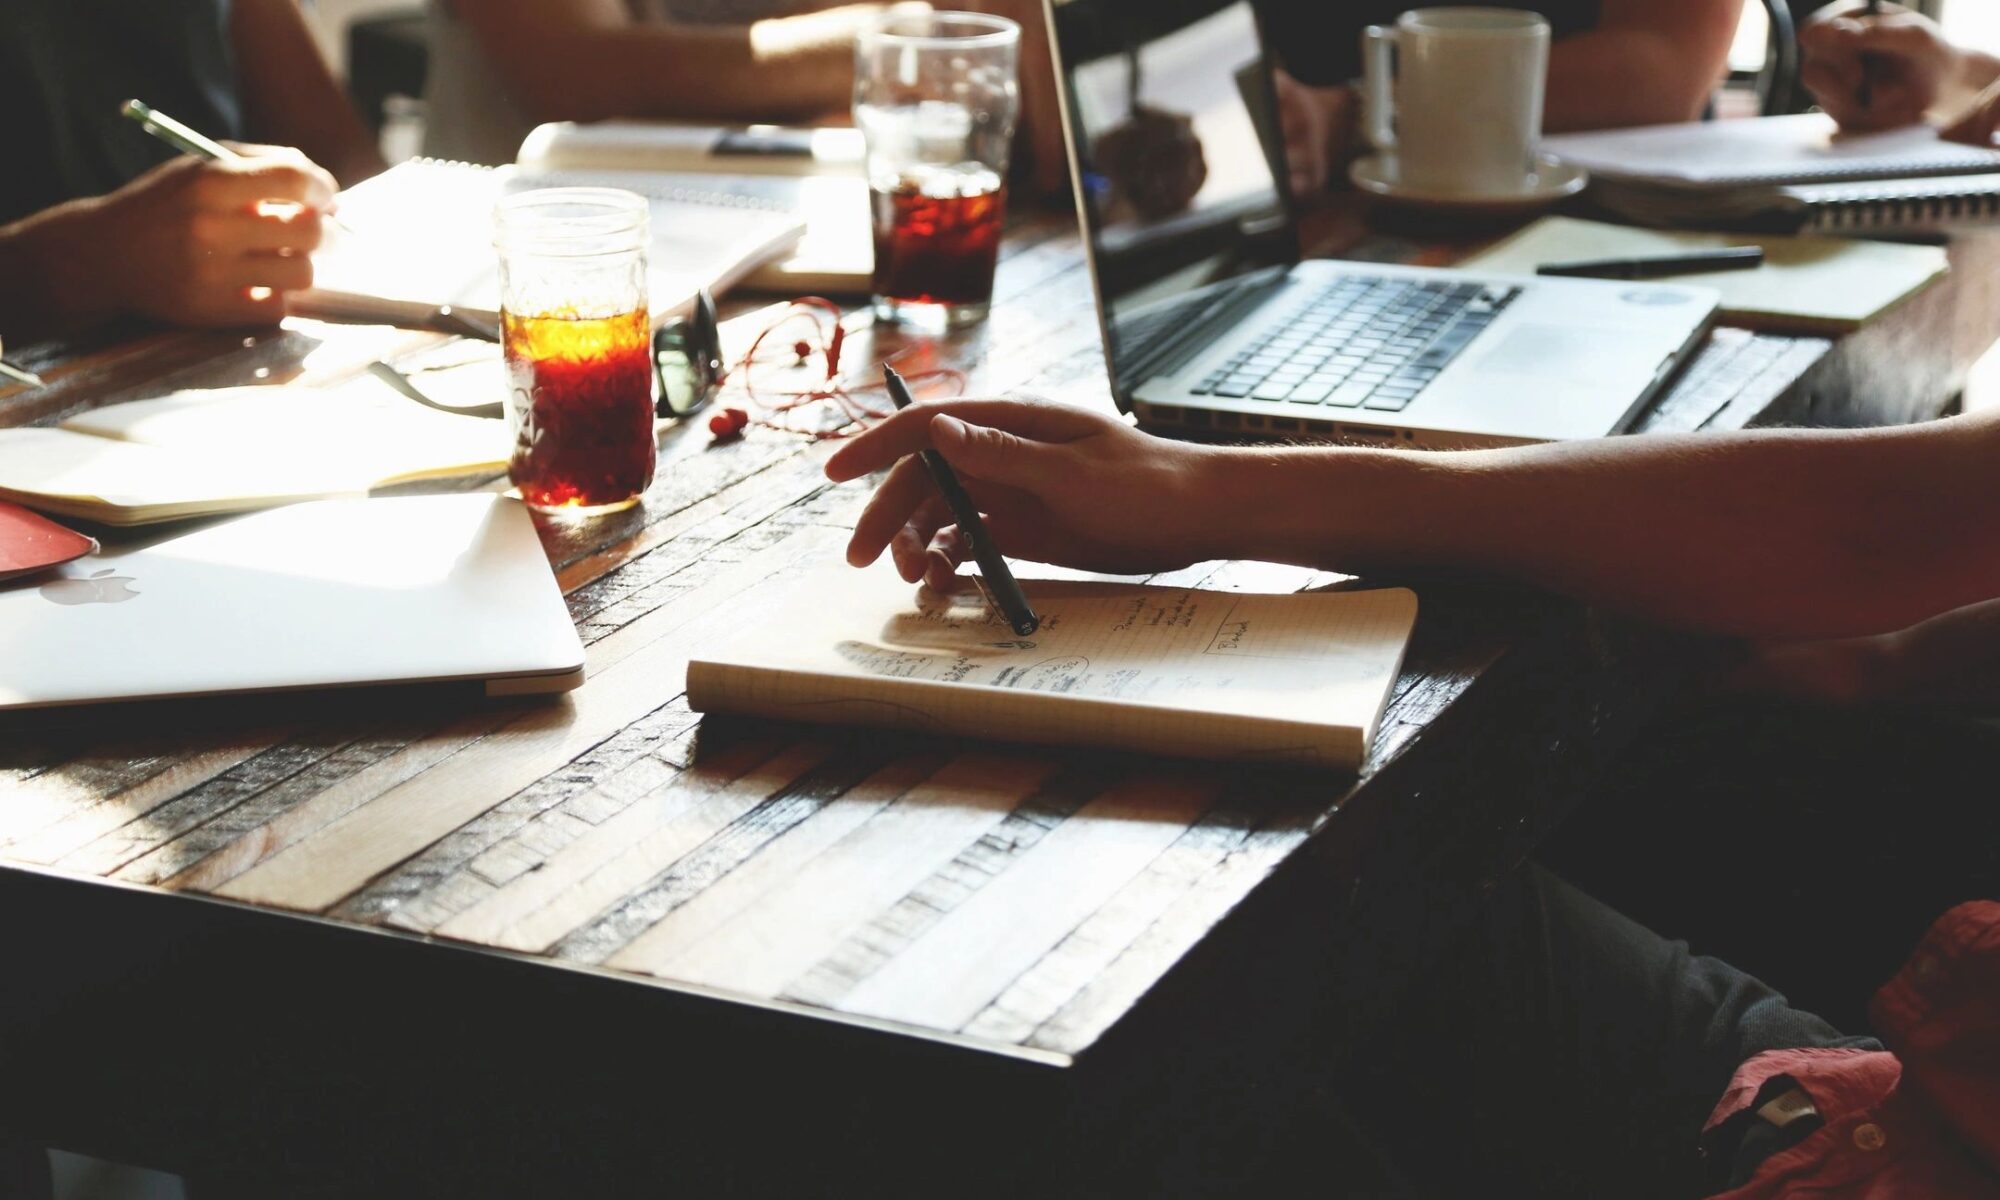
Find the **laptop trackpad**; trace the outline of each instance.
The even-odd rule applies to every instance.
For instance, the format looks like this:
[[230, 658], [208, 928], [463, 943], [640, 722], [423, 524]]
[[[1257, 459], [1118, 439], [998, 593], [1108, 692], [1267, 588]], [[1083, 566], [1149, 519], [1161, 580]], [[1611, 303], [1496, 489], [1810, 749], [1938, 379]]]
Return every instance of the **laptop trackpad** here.
[[1553, 374], [1569, 378], [1630, 376], [1637, 365], [1649, 362], [1648, 353], [1658, 351], [1658, 337], [1603, 329], [1575, 329], [1558, 325], [1527, 323], [1510, 330], [1494, 349], [1471, 364], [1479, 372], [1547, 376]]

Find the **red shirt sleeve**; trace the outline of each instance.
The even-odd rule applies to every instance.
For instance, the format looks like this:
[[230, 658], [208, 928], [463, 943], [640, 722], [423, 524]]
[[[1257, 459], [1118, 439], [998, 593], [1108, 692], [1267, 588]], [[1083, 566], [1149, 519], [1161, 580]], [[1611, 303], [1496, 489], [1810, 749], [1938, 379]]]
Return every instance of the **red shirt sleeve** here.
[[1870, 1012], [1877, 1030], [1904, 1063], [1905, 1085], [1924, 1099], [1937, 1117], [1987, 1169], [2000, 1173], [2000, 902], [1982, 901], [1960, 905], [1944, 915], [1932, 927], [1900, 973], [1874, 997]]

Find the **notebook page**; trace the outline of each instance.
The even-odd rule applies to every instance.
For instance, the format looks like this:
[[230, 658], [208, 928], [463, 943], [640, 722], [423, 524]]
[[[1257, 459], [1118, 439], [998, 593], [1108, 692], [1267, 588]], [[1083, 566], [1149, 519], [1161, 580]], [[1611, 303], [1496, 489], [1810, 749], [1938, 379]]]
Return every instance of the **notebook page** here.
[[[650, 201], [649, 306], [657, 317], [684, 305], [701, 286], [720, 292], [761, 263], [790, 249], [804, 230], [803, 219], [759, 197], [736, 197], [714, 190], [701, 193], [661, 186], [641, 172], [528, 173], [416, 158], [340, 194], [337, 211], [350, 232], [335, 229], [314, 259], [316, 287], [295, 297], [294, 310], [310, 316], [322, 310], [355, 317], [353, 296], [426, 305], [448, 303], [476, 310], [496, 310], [499, 305], [498, 255], [493, 243], [493, 210], [502, 195], [540, 187], [610, 186], [638, 192]], [[345, 303], [324, 299], [327, 292], [349, 298]]]
[[341, 491], [360, 490], [406, 479], [500, 469], [511, 450], [511, 433], [504, 421], [439, 413], [416, 404], [370, 375], [331, 388], [265, 386], [185, 390], [155, 398], [112, 405], [79, 414], [62, 422], [62, 429], [157, 447], [202, 461], [220, 456], [230, 460], [277, 464], [294, 478], [336, 483]]
[[324, 246], [314, 256], [314, 289], [432, 305], [447, 303], [494, 309], [498, 307], [498, 263], [492, 240], [492, 211], [503, 190], [499, 172], [465, 164], [415, 158], [339, 194], [336, 207], [345, 229], [330, 225]]
[[[806, 219], [778, 189], [738, 188], [724, 180], [633, 170], [538, 171], [503, 168], [507, 193], [551, 187], [612, 187], [634, 192], [649, 199], [651, 243], [648, 252], [648, 281], [650, 305], [657, 314], [684, 304], [703, 286], [717, 293], [727, 290], [760, 265], [791, 252], [807, 231]], [[795, 181], [772, 181], [793, 184], [789, 191], [800, 189]]]
[[1943, 141], [1934, 129], [1920, 125], [1870, 134], [1842, 135], [1831, 118], [1816, 113], [1777, 117], [1697, 122], [1558, 135], [1543, 139], [1546, 152], [1606, 177], [1679, 186], [1732, 186], [1762, 183], [1795, 183], [1847, 179], [1873, 179], [2000, 170], [2000, 151]]
[[[1317, 740], [1359, 747], [1372, 731], [1398, 669], [1415, 616], [1415, 595], [1403, 589], [1274, 595], [1079, 581], [1023, 581], [1043, 626], [1028, 638], [1016, 636], [973, 588], [947, 595], [904, 583], [885, 563], [862, 572], [841, 566], [812, 576], [776, 608], [749, 621], [754, 633], [690, 666], [691, 703], [698, 678], [747, 667], [731, 706], [769, 713], [842, 698], [910, 708], [893, 723], [1039, 740], [1076, 741], [1157, 749], [1181, 743], [1191, 752], [1226, 753], [1234, 746], [1265, 752], [1298, 742], [1308, 727], [1346, 731], [1349, 737]], [[1063, 723], [1083, 726], [1061, 737]]]
[[367, 483], [354, 481], [351, 470], [316, 476], [265, 458], [235, 454], [193, 454], [51, 428], [0, 429], [0, 493], [30, 507], [117, 524], [262, 507], [306, 498], [366, 492]]
[[1662, 281], [1712, 286], [1720, 293], [1724, 321], [1761, 328], [1821, 331], [1853, 330], [1945, 273], [1948, 264], [1943, 247], [1834, 238], [1654, 230], [1562, 217], [1547, 217], [1459, 264], [1462, 269], [1498, 274], [1533, 274], [1539, 266], [1551, 263], [1675, 254], [1707, 248], [1756, 244], [1767, 252], [1764, 264], [1755, 269], [1662, 276]]

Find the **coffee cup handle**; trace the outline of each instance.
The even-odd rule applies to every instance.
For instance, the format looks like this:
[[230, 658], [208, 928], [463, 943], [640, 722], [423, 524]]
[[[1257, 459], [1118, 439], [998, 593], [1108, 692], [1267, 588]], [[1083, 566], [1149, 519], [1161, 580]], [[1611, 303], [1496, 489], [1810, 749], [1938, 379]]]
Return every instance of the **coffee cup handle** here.
[[1397, 29], [1371, 24], [1362, 33], [1362, 55], [1364, 71], [1364, 131], [1369, 141], [1379, 150], [1388, 151], [1396, 148], [1393, 93], [1394, 53], [1397, 42]]

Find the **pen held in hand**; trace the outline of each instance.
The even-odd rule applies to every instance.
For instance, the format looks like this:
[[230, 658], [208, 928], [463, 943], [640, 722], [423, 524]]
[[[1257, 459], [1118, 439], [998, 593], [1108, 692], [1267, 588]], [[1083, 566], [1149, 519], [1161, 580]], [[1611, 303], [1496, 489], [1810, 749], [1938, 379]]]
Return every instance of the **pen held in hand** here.
[[[136, 99], [127, 99], [120, 107], [120, 115], [135, 122], [142, 130], [184, 153], [213, 161], [240, 164], [246, 157], [209, 138], [198, 131]], [[351, 235], [355, 231], [341, 221], [337, 214], [328, 214], [328, 222]]]
[[[1856, 91], [1856, 102], [1861, 109], [1866, 110], [1872, 108], [1876, 56], [1864, 53], [1859, 58], [1859, 79]], [[1863, 13], [1866, 17], [1873, 18], [1881, 15], [1881, 0], [1866, 0]]]
[[1621, 280], [1639, 280], [1679, 275], [1719, 271], [1755, 269], [1765, 262], [1765, 252], [1760, 246], [1728, 247], [1649, 257], [1633, 257], [1546, 264], [1537, 268], [1536, 275]]
[[[1016, 634], [1025, 637], [1038, 631], [1040, 621], [1005, 561], [991, 542], [975, 505], [943, 456], [933, 450], [919, 451], [921, 460], [950, 509], [961, 534], [979, 566], [988, 595]], [[913, 402], [904, 379], [886, 364], [883, 369], [885, 385], [894, 406], [899, 410]]]
[[[31, 387], [44, 387], [45, 383], [40, 376], [32, 372], [7, 364], [4, 360], [0, 360], [0, 381], [10, 380], [16, 383]], [[4, 353], [4, 346], [0, 344], [0, 353]]]
[[0, 361], [0, 381], [11, 381], [18, 384], [37, 388], [45, 386], [45, 381], [37, 374]]

